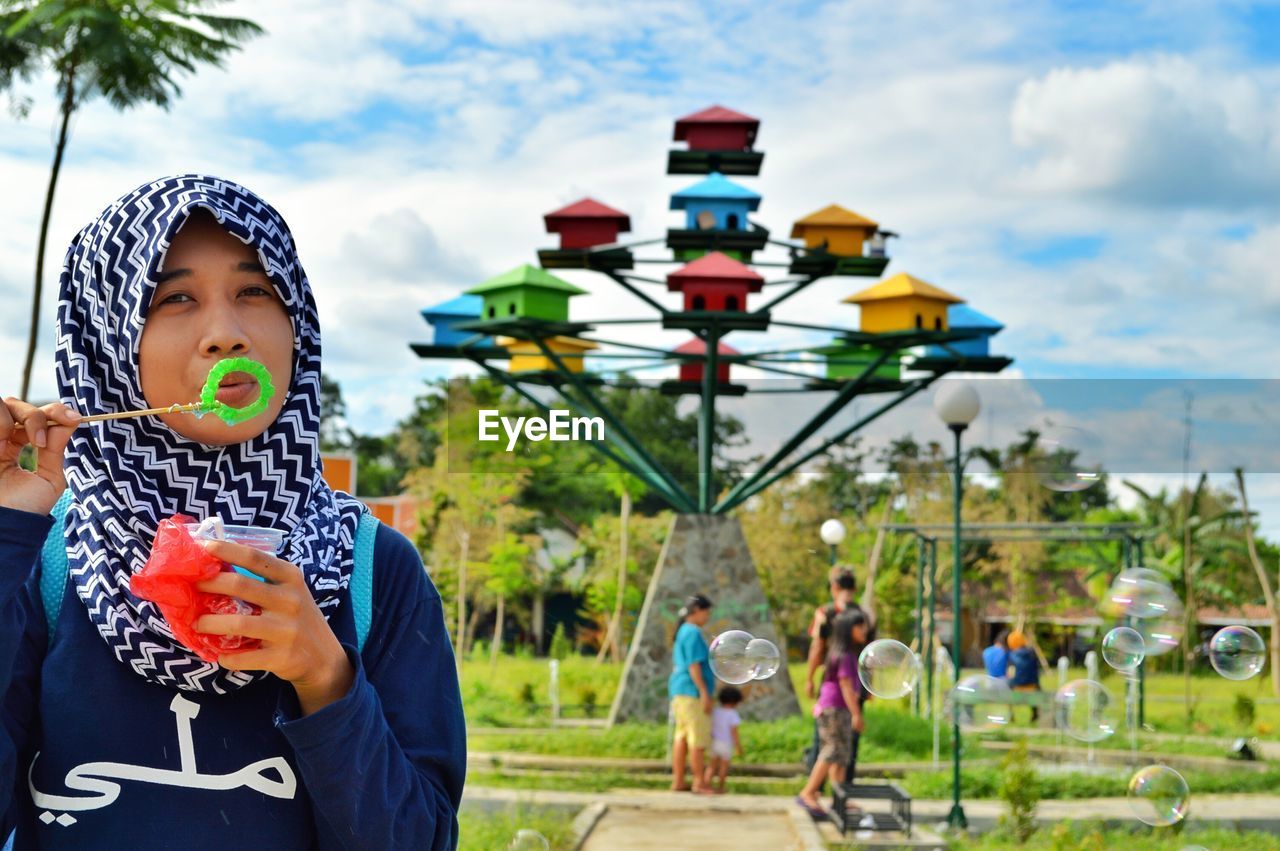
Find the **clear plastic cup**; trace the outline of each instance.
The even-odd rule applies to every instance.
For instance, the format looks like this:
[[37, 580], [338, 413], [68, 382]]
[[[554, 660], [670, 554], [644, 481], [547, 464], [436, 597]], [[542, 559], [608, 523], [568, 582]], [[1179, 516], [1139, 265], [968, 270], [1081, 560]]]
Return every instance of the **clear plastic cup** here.
[[[283, 544], [285, 533], [279, 530], [264, 527], [224, 524], [217, 518], [212, 518], [201, 523], [189, 523], [184, 525], [189, 534], [196, 539], [211, 539], [224, 540], [253, 548], [272, 555], [278, 554]], [[233, 570], [252, 579], [263, 581], [261, 577], [240, 566], [232, 565]]]

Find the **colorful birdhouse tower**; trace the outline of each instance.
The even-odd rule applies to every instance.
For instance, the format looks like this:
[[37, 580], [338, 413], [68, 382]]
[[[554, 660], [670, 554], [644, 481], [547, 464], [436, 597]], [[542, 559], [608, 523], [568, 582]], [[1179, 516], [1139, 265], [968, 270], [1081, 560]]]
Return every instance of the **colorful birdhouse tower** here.
[[878, 333], [915, 330], [944, 331], [948, 329], [947, 312], [949, 305], [963, 303], [961, 298], [905, 273], [899, 273], [869, 288], [844, 299], [843, 303], [858, 304], [861, 308], [860, 331], [871, 333]]
[[467, 290], [467, 294], [483, 296], [482, 320], [501, 320], [523, 318], [556, 321], [568, 321], [568, 299], [585, 291], [554, 276], [542, 269], [525, 264]]
[[753, 190], [729, 180], [719, 173], [713, 173], [705, 179], [672, 195], [670, 203], [670, 210], [684, 211], [686, 215], [686, 229], [691, 230], [745, 231], [750, 229], [747, 217], [748, 213], [758, 210], [761, 196]]
[[560, 250], [583, 249], [617, 242], [619, 232], [630, 232], [631, 226], [628, 215], [588, 197], [545, 215], [544, 219], [548, 233], [560, 234]]
[[990, 357], [989, 346], [990, 338], [1003, 329], [1003, 325], [996, 320], [979, 312], [964, 304], [951, 304], [947, 310], [949, 330], [967, 332], [972, 331], [980, 335], [972, 339], [960, 340], [946, 344], [947, 348], [936, 345], [928, 346], [925, 351], [925, 357], [953, 358], [958, 355], [966, 357]]
[[[705, 372], [705, 365], [702, 361], [682, 360], [679, 367], [679, 381], [687, 383], [695, 382], [700, 383], [703, 379]], [[706, 344], [702, 339], [695, 337], [671, 351], [676, 354], [701, 355], [706, 354]], [[727, 384], [730, 380], [730, 363], [726, 361], [718, 361], [716, 370], [717, 382]], [[737, 355], [741, 353], [721, 341], [717, 346], [717, 353], [722, 356], [727, 355]]]
[[[556, 366], [553, 360], [545, 354], [536, 341], [504, 337], [499, 337], [497, 343], [508, 351], [510, 358], [509, 371], [513, 373], [530, 372], [556, 372]], [[560, 357], [566, 369], [571, 372], [580, 373], [585, 371], [585, 352], [599, 348], [596, 343], [565, 336], [557, 336], [542, 340], [549, 349]]]
[[763, 278], [745, 265], [720, 252], [711, 252], [686, 265], [667, 276], [668, 291], [683, 293], [683, 311], [746, 312], [747, 294], [760, 291], [763, 285]]
[[795, 222], [791, 231], [791, 238], [803, 240], [809, 250], [823, 250], [830, 254], [843, 257], [861, 257], [864, 253], [864, 245], [877, 233], [878, 223], [838, 205], [832, 204]]
[[458, 331], [454, 326], [460, 323], [473, 322], [480, 318], [483, 308], [483, 298], [477, 295], [462, 295], [448, 301], [422, 310], [421, 314], [433, 330], [433, 343], [438, 346], [443, 345], [456, 345], [474, 336], [474, 332]]
[[760, 123], [758, 119], [718, 105], [715, 105], [678, 119], [675, 124], [673, 140], [686, 142], [690, 151], [750, 151], [753, 147]]

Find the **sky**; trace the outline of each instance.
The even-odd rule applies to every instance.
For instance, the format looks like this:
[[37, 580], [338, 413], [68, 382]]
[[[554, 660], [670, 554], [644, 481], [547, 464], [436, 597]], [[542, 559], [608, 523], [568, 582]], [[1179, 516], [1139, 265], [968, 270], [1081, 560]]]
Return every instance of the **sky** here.
[[[588, 194], [631, 214], [634, 238], [658, 236], [679, 217], [667, 210], [668, 195], [693, 181], [664, 175], [673, 119], [716, 102], [760, 118], [764, 169], [750, 184], [764, 196], [755, 220], [784, 237], [792, 221], [830, 203], [842, 204], [897, 232], [888, 273], [907, 271], [957, 294], [1006, 325], [993, 348], [1016, 359], [1009, 375], [1037, 379], [1191, 379], [1280, 378], [1271, 348], [1280, 309], [1280, 4], [1233, 2], [793, 2], [398, 0], [227, 3], [219, 11], [252, 17], [269, 31], [218, 68], [182, 80], [183, 95], [168, 112], [149, 106], [121, 113], [93, 100], [76, 117], [53, 215], [47, 264], [56, 271], [70, 237], [116, 196], [165, 172], [202, 171], [238, 180], [273, 202], [290, 222], [320, 305], [327, 371], [341, 382], [356, 428], [385, 431], [408, 410], [422, 380], [463, 370], [414, 358], [407, 345], [431, 338], [418, 312], [555, 244], [543, 230], [542, 214]], [[25, 120], [0, 113], [0, 332], [0, 388], [19, 382], [37, 231], [57, 123], [50, 79], [42, 76], [17, 90], [34, 104]], [[784, 319], [855, 325], [857, 309], [837, 302], [869, 281], [837, 278], [822, 282], [787, 304]], [[599, 276], [570, 274], [589, 294], [573, 301], [574, 319], [635, 315], [640, 303]], [[1132, 406], [1076, 418], [1111, 441], [1177, 416], [1176, 406]], [[52, 396], [53, 299], [45, 299], [34, 397]], [[1266, 529], [1280, 534], [1280, 481], [1268, 473], [1255, 486]], [[1032, 387], [1009, 428], [1056, 408]], [[635, 328], [614, 336], [674, 347], [682, 335]], [[822, 341], [797, 330], [774, 329], [768, 347]], [[1249, 385], [1262, 409], [1275, 407], [1271, 383]], [[1195, 434], [1210, 433], [1209, 405], [1197, 403]], [[741, 334], [729, 342], [745, 351], [765, 344]], [[932, 428], [916, 415], [903, 428]]]

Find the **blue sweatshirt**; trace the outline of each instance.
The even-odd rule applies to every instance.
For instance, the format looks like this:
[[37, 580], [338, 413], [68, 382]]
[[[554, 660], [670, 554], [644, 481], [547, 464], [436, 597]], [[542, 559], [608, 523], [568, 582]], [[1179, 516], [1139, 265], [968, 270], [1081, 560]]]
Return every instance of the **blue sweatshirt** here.
[[50, 517], [0, 508], [0, 684], [7, 684], [0, 741], [0, 799], [8, 804], [0, 838], [16, 827], [16, 848], [94, 848], [449, 849], [457, 846], [457, 819], [466, 763], [463, 709], [440, 599], [412, 545], [396, 531], [380, 526], [375, 541], [372, 623], [362, 653], [357, 653], [351, 606], [341, 605], [329, 622], [357, 672], [350, 692], [338, 701], [304, 718], [291, 685], [272, 676], [227, 695], [186, 692], [149, 683], [118, 661], [89, 618], [69, 581], [51, 647], [39, 587], [39, 548], [52, 524]]

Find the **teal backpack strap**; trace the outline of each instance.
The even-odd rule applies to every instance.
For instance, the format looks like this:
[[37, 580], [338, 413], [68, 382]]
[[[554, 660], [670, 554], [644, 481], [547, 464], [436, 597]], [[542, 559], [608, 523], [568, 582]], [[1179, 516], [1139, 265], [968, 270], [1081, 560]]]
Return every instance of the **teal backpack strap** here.
[[362, 653], [372, 620], [374, 549], [376, 534], [380, 522], [371, 514], [366, 512], [361, 515], [355, 540], [353, 556], [354, 564], [349, 584], [349, 594], [352, 606], [357, 640], [357, 651]]
[[42, 548], [41, 557], [42, 565], [40, 583], [40, 591], [46, 617], [48, 638], [51, 642], [58, 618], [66, 583], [68, 564], [64, 531], [65, 527], [65, 516], [71, 501], [71, 490], [66, 489], [50, 513], [54, 519], [54, 524], [47, 536]]

